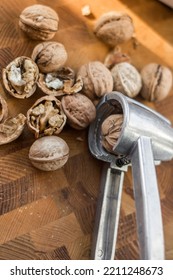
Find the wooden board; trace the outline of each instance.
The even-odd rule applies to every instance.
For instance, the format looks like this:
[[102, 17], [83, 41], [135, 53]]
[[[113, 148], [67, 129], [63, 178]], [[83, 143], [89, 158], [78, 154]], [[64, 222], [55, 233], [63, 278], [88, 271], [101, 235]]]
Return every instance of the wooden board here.
[[[28, 157], [29, 148], [34, 141], [33, 135], [25, 128], [24, 133], [14, 142], [0, 147], [0, 259], [90, 259], [91, 244], [102, 165], [102, 163], [93, 158], [88, 150], [87, 137], [87, 131], [78, 131], [66, 126], [61, 135], [67, 142], [70, 148], [70, 158], [66, 165], [61, 169], [54, 172], [46, 172], [40, 171], [31, 166]], [[61, 0], [57, 1], [11, 0], [1, 0], [0, 11], [0, 70], [16, 57], [24, 55], [30, 56], [34, 47], [38, 42], [29, 40], [20, 30], [18, 24], [18, 19], [21, 12], [25, 7], [36, 3], [49, 5], [56, 10], [60, 18], [59, 30], [53, 40], [63, 43], [68, 51], [68, 60], [67, 65], [77, 70], [80, 65], [92, 60], [98, 60], [103, 61], [105, 56], [108, 51], [108, 47], [95, 38], [92, 30], [94, 22], [101, 14], [112, 10], [125, 11], [131, 15], [134, 21], [136, 31], [137, 45], [132, 40], [121, 47], [131, 56], [133, 64], [140, 70], [146, 63], [153, 62], [161, 63], [173, 69], [173, 11], [159, 2], [154, 0], [139, 1], [131, 0], [113, 0], [107, 1], [101, 0], [89, 1]], [[131, 170], [125, 175], [117, 247], [115, 259], [139, 259], [139, 254], [138, 242], [136, 232], [136, 224]], [[166, 259], [173, 259], [173, 251], [173, 162], [171, 161], [157, 166], [157, 172], [164, 226]], [[4, 93], [1, 85], [0, 92], [8, 102], [11, 117], [20, 112], [25, 114], [35, 100], [41, 96], [39, 90], [27, 100], [18, 100]], [[147, 105], [161, 113], [173, 122], [173, 89], [169, 96], [162, 102], [155, 103], [143, 102]], [[85, 4], [89, 4], [93, 15], [92, 17], [83, 17], [80, 10]]]

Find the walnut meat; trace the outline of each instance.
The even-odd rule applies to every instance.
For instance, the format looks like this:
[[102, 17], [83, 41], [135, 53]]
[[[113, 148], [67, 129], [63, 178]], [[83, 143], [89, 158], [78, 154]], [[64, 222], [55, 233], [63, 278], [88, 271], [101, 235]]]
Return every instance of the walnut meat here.
[[62, 106], [65, 113], [67, 117], [67, 121], [71, 127], [72, 127], [79, 130], [86, 128], [95, 118], [96, 114], [96, 109], [94, 105], [91, 100], [84, 95], [80, 93], [77, 93], [73, 95], [67, 95], [62, 97]]
[[7, 65], [2, 71], [3, 84], [8, 93], [17, 98], [23, 99], [26, 98], [30, 97], [35, 91], [37, 86], [37, 82], [39, 71], [37, 66], [35, 62], [30, 58], [23, 56], [19, 57], [18, 57]]
[[141, 77], [139, 73], [135, 67], [130, 64], [126, 62], [122, 62], [114, 66], [111, 70], [114, 82], [114, 90], [118, 91], [132, 98], [133, 98], [138, 95], [138, 94], [140, 91], [142, 86], [142, 82]]
[[73, 94], [79, 92], [82, 88], [83, 86], [83, 82], [81, 77], [79, 75], [77, 79], [76, 80], [75, 73], [71, 68], [67, 67], [63, 67], [55, 72], [45, 74], [41, 73], [39, 74], [38, 85], [39, 87], [45, 94], [57, 96], [61, 96], [67, 94]]
[[143, 98], [149, 101], [158, 101], [162, 100], [167, 97], [171, 89], [173, 81], [172, 73], [171, 73], [170, 69], [165, 66], [155, 63], [150, 63], [145, 66], [141, 71], [141, 75], [143, 84], [141, 92], [141, 94]]
[[80, 68], [77, 75], [82, 77], [83, 83], [83, 87], [82, 91], [87, 97], [93, 101], [98, 99], [100, 98], [107, 93], [111, 92], [113, 88], [113, 80], [112, 76], [110, 72], [104, 65], [104, 64], [98, 61], [94, 61], [83, 65]]
[[43, 136], [58, 135], [62, 130], [66, 122], [66, 116], [63, 111], [62, 108], [61, 102], [53, 96], [43, 96], [43, 97], [37, 100], [32, 107], [28, 110], [27, 115], [27, 124], [29, 129], [35, 134], [35, 138], [37, 138]]
[[4, 98], [0, 95], [0, 122], [6, 119], [8, 115], [8, 107], [6, 102]]
[[33, 50], [31, 57], [36, 63], [39, 69], [42, 73], [48, 73], [56, 71], [64, 65], [67, 59], [67, 53], [63, 44], [55, 42], [45, 42], [38, 44]]
[[6, 144], [11, 142], [18, 138], [21, 134], [23, 130], [25, 125], [26, 118], [23, 114], [19, 113], [16, 117], [11, 118], [13, 117], [8, 118], [2, 123], [0, 125], [0, 145]]
[[101, 139], [103, 147], [109, 152], [113, 152], [113, 149], [120, 135], [123, 122], [123, 115], [121, 114], [114, 114], [112, 115], [111, 115], [104, 120], [101, 127], [101, 133], [102, 137]]
[[32, 39], [39, 40], [49, 40], [53, 38], [56, 33], [58, 29], [59, 18], [57, 13], [51, 8], [47, 6], [43, 5], [33, 5], [24, 9], [21, 13], [19, 19], [19, 25], [22, 30]]
[[114, 46], [122, 43], [128, 40], [132, 37], [134, 31], [134, 27], [133, 22], [130, 16], [125, 13], [113, 11], [112, 11], [102, 15], [95, 23], [94, 32], [99, 39], [100, 39], [111, 46]]
[[117, 47], [117, 46], [107, 54], [104, 61], [104, 65], [109, 69], [111, 69], [117, 64], [122, 62], [126, 62], [130, 63], [130, 58], [126, 53], [122, 53], [120, 47]]
[[69, 148], [67, 144], [62, 138], [55, 136], [47, 136], [40, 138], [35, 141], [30, 148], [29, 153], [29, 160], [30, 158], [32, 165], [41, 170], [48, 171], [53, 171], [58, 169], [65, 165], [68, 159], [69, 155]]

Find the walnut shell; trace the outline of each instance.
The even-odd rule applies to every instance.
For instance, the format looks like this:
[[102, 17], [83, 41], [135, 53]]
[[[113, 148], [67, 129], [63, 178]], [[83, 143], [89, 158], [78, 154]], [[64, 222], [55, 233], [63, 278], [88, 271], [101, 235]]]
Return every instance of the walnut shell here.
[[96, 109], [94, 105], [91, 100], [84, 95], [80, 93], [75, 93], [77, 94], [63, 96], [62, 99], [62, 106], [65, 113], [67, 117], [67, 121], [71, 127], [80, 130], [85, 128], [95, 119], [96, 115]]
[[67, 57], [67, 53], [63, 44], [55, 42], [44, 42], [39, 44], [38, 44], [33, 50], [31, 57], [36, 63], [39, 69], [42, 73], [48, 73], [56, 71], [60, 68], [66, 63]]
[[20, 136], [23, 131], [25, 125], [26, 117], [22, 114], [21, 113], [16, 116], [17, 117], [12, 117], [8, 118], [2, 123], [0, 125], [0, 145], [6, 144], [11, 142], [15, 140]]
[[133, 22], [131, 18], [128, 14], [121, 12], [112, 11], [102, 15], [95, 23], [94, 32], [98, 38], [105, 42], [107, 44], [111, 46], [114, 46], [122, 43], [128, 40], [132, 37], [134, 31], [134, 27]]
[[143, 67], [141, 71], [141, 75], [143, 84], [142, 89], [140, 94], [144, 97], [143, 98], [149, 101], [158, 101], [162, 100], [167, 97], [172, 87], [173, 81], [172, 73], [168, 67], [155, 63], [150, 63]]
[[104, 65], [109, 69], [111, 69], [117, 64], [122, 62], [126, 62], [130, 63], [131, 59], [130, 58], [126, 53], [122, 53], [120, 47], [117, 46], [107, 54], [104, 61]]
[[39, 40], [49, 40], [53, 38], [58, 29], [59, 18], [57, 13], [51, 8], [47, 6], [43, 5], [31, 5], [33, 6], [29, 6], [22, 11], [19, 18], [19, 25], [22, 30], [32, 39]]
[[112, 76], [110, 72], [105, 66], [104, 64], [98, 61], [94, 61], [85, 64], [81, 66], [78, 72], [77, 76], [81, 76], [83, 81], [83, 87], [82, 92], [89, 98], [93, 101], [100, 98], [107, 93], [111, 92], [113, 88], [113, 80]]
[[114, 90], [118, 91], [132, 98], [133, 98], [138, 95], [138, 94], [140, 91], [142, 86], [142, 82], [141, 77], [139, 73], [135, 67], [130, 64], [126, 62], [122, 62], [114, 66], [111, 70], [114, 82]]
[[62, 108], [61, 102], [53, 96], [44, 96], [40, 98], [39, 98], [27, 112], [27, 124], [29, 129], [35, 134], [35, 138], [37, 138], [43, 136], [58, 135], [62, 130], [66, 122], [66, 116], [63, 111]]
[[101, 134], [102, 136], [101, 141], [104, 148], [109, 152], [113, 152], [113, 149], [120, 135], [123, 122], [123, 115], [121, 114], [114, 114], [112, 115], [111, 115], [104, 120], [101, 126]]
[[55, 136], [46, 136], [41, 138], [40, 138], [35, 141], [30, 148], [29, 153], [29, 160], [30, 158], [32, 164], [37, 168], [44, 171], [53, 171], [58, 169], [65, 165], [68, 159], [69, 155], [69, 148], [67, 144], [62, 138]]
[[37, 66], [35, 62], [30, 58], [23, 56], [19, 57], [18, 57], [8, 64], [2, 71], [2, 77], [4, 86], [8, 93], [13, 96], [17, 98], [22, 99], [30, 97], [35, 91], [37, 86], [37, 82], [39, 71]]
[[83, 85], [83, 82], [81, 77], [79, 75], [77, 79], [76, 80], [75, 73], [71, 68], [67, 67], [63, 67], [61, 68], [55, 72], [45, 74], [41, 73], [39, 75], [38, 83], [37, 83], [39, 87], [45, 94], [57, 96], [61, 96], [67, 94], [73, 94], [78, 92], [82, 89]]
[[6, 119], [8, 115], [8, 107], [6, 102], [4, 98], [0, 95], [0, 122]]

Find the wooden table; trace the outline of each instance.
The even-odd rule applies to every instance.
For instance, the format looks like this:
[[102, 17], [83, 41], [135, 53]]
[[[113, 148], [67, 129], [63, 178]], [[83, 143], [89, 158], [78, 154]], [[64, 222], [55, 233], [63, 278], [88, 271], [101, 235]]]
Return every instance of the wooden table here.
[[[90, 258], [91, 242], [101, 173], [102, 163], [93, 158], [88, 150], [87, 137], [87, 131], [77, 131], [67, 126], [60, 136], [66, 140], [70, 148], [70, 159], [62, 169], [52, 172], [39, 171], [32, 166], [28, 158], [28, 152], [31, 145], [34, 141], [33, 135], [25, 128], [24, 132], [16, 141], [0, 147], [0, 255], [0, 259], [76, 259], [81, 260]], [[38, 3], [49, 5], [58, 12], [60, 19], [59, 30], [53, 40], [63, 43], [67, 49], [68, 55], [67, 65], [77, 70], [80, 65], [89, 61], [96, 60], [104, 61], [104, 58], [108, 51], [108, 47], [95, 38], [92, 30], [95, 19], [105, 12], [113, 10], [126, 11], [133, 19], [135, 24], [137, 44], [132, 40], [122, 46], [123, 50], [129, 54], [133, 63], [139, 70], [146, 64], [150, 62], [157, 62], [168, 66], [173, 71], [173, 10], [154, 0], [137, 1], [133, 0], [124, 0], [120, 1], [114, 0], [107, 1], [101, 0], [89, 1], [61, 0], [57, 1], [11, 0], [1, 0], [0, 9], [0, 70], [16, 57], [24, 55], [30, 56], [34, 47], [38, 42], [29, 39], [19, 30], [18, 19], [21, 12], [25, 7]], [[115, 259], [139, 259], [139, 254], [138, 242], [136, 232], [136, 224], [131, 170], [125, 175], [117, 247]], [[173, 259], [173, 161], [164, 163], [157, 167], [157, 172], [164, 226], [166, 259]], [[27, 100], [19, 100], [5, 94], [1, 85], [0, 92], [8, 102], [10, 116], [13, 116], [20, 112], [25, 114], [28, 109], [41, 94], [39, 90]], [[141, 98], [137, 99], [168, 117], [173, 123], [173, 89], [169, 96], [161, 102], [155, 103], [144, 102]], [[86, 4], [90, 5], [93, 16], [89, 17], [84, 17], [81, 12], [81, 8]]]

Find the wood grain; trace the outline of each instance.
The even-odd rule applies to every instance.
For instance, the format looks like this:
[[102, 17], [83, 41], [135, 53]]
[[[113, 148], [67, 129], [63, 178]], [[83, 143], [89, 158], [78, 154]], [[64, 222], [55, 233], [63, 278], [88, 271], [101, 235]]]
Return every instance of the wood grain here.
[[[45, 172], [37, 170], [29, 163], [28, 154], [29, 149], [34, 140], [33, 135], [25, 128], [24, 132], [16, 141], [0, 147], [0, 259], [79, 259], [90, 259], [94, 221], [102, 167], [102, 163], [93, 158], [89, 152], [87, 140], [87, 131], [78, 131], [66, 126], [61, 135], [67, 142], [70, 148], [70, 157], [67, 163], [62, 169], [52, 172]], [[33, 49], [39, 42], [30, 40], [19, 30], [18, 19], [21, 12], [25, 7], [38, 3], [51, 6], [59, 15], [60, 20], [59, 29], [53, 40], [63, 43], [67, 49], [68, 55], [67, 65], [76, 70], [84, 63], [95, 60], [103, 61], [105, 56], [110, 49], [95, 37], [92, 30], [96, 18], [104, 13], [112, 10], [125, 11], [133, 18], [135, 24], [137, 44], [132, 40], [122, 45], [122, 49], [128, 53], [133, 63], [140, 70], [146, 63], [155, 62], [161, 63], [173, 69], [173, 10], [154, 0], [139, 1], [131, 0], [114, 0], [106, 1], [102, 0], [88, 1], [65, 0], [53, 1], [42, 0], [38, 1], [30, 0], [23, 1], [17, 0], [1, 0], [0, 11], [0, 76], [3, 68], [16, 57], [24, 55], [30, 56]], [[121, 207], [121, 211], [115, 259], [139, 259], [139, 249], [136, 228], [136, 218], [134, 202], [132, 173], [130, 169], [125, 176]], [[164, 227], [166, 259], [173, 259], [173, 245], [172, 241], [173, 223], [173, 161], [164, 163], [157, 167], [158, 184], [160, 195]], [[25, 114], [30, 107], [42, 94], [38, 89], [33, 96], [26, 100], [18, 100], [4, 93], [1, 77], [0, 93], [7, 101], [9, 108], [9, 114], [13, 116], [20, 112]], [[140, 97], [136, 99], [161, 113], [173, 122], [173, 89], [169, 96], [163, 101], [156, 103], [145, 102]], [[81, 9], [84, 4], [89, 4], [93, 15], [89, 17], [82, 16]]]

